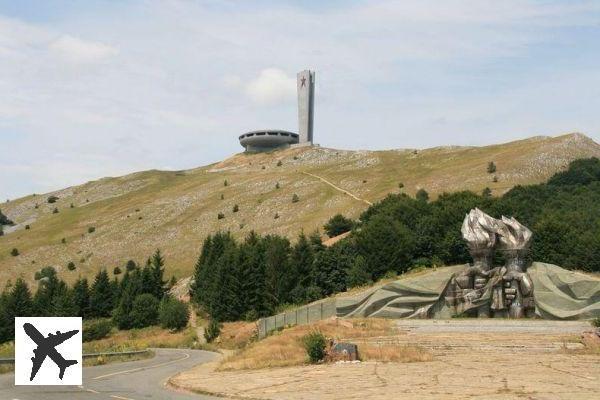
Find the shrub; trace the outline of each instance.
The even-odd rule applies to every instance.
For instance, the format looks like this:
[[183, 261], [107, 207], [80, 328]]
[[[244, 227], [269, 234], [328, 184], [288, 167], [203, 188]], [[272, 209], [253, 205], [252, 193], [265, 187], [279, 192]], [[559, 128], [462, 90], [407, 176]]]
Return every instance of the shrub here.
[[228, 181], [226, 180], [225, 179], [223, 185], [224, 183], [224, 187], [227, 187], [228, 185]]
[[70, 203], [70, 208], [75, 208], [74, 204], [72, 203]]
[[122, 269], [121, 271], [120, 267], [116, 266], [113, 270], [113, 274], [116, 275], [118, 275], [122, 273]]
[[282, 166], [282, 162], [280, 159], [277, 164], [278, 167]]
[[111, 320], [94, 320], [92, 321], [87, 321], [83, 324], [83, 328], [82, 337], [83, 342], [87, 342], [95, 340], [99, 340], [105, 338], [109, 335], [112, 328]]
[[492, 173], [496, 172], [496, 168], [497, 170], [495, 163], [492, 161], [491, 160], [488, 164], [487, 168], [487, 172], [491, 174]]
[[280, 189], [280, 185], [278, 181], [275, 186], [276, 189]]
[[73, 261], [69, 261], [67, 265], [67, 269], [70, 271], [72, 271], [76, 269], [76, 267]]
[[205, 329], [204, 334], [205, 340], [206, 338], [207, 343], [211, 343], [219, 336], [221, 331], [221, 327], [220, 323], [216, 320], [212, 318], [208, 325]]
[[224, 214], [220, 212], [219, 214], [218, 212], [218, 217], [217, 215], [218, 220], [224, 219], [225, 217], [225, 215]]
[[88, 227], [88, 228], [87, 232], [90, 233], [90, 234], [95, 232], [96, 228], [92, 226], [93, 227]]
[[427, 191], [423, 189], [419, 189], [416, 193], [415, 198], [420, 201], [425, 202], [427, 202], [429, 199], [429, 195]]
[[398, 182], [398, 187], [399, 189], [403, 189], [404, 187], [404, 185], [401, 181], [399, 184]]
[[28, 224], [26, 225], [25, 226], [25, 230], [30, 230], [30, 225]]
[[276, 213], [275, 212], [274, 219], [278, 219], [279, 217], [279, 215], [280, 214]]
[[498, 177], [495, 175], [494, 174], [493, 181], [495, 183], [499, 182], [498, 181]]
[[314, 364], [324, 359], [325, 357], [325, 350], [327, 341], [324, 335], [319, 331], [314, 331], [309, 333], [302, 338], [303, 345], [307, 353], [310, 362]]
[[591, 320], [590, 323], [595, 327], [599, 327], [600, 329], [600, 317], [598, 317], [596, 318]]
[[297, 194], [293, 194], [292, 199], [292, 203], [296, 203], [300, 201], [298, 200], [300, 200], [298, 195]]
[[14, 248], [12, 249], [10, 254], [14, 257], [19, 256], [20, 253], [18, 249], [16, 248]]
[[159, 308], [159, 317], [160, 325], [164, 328], [174, 330], [179, 330], [186, 327], [189, 319], [189, 310], [186, 304], [170, 296], [165, 296], [161, 302]]
[[239, 207], [236, 203], [233, 207], [233, 213], [237, 213], [239, 211]]
[[47, 202], [50, 204], [52, 204], [56, 202], [59, 198], [59, 197], [52, 195], [47, 198]]
[[60, 213], [59, 212], [58, 208], [55, 207], [52, 212], [54, 214]]
[[134, 300], [132, 310], [130, 315], [131, 317], [132, 326], [136, 328], [141, 328], [156, 324], [158, 321], [158, 312], [159, 302], [153, 295], [146, 293], [138, 296]]
[[221, 194], [220, 197], [221, 200], [224, 200], [225, 196], [224, 198], [224, 194]]
[[341, 215], [342, 214], [337, 214], [330, 219], [324, 226], [324, 230], [330, 238], [334, 237], [351, 230], [354, 226], [354, 221]]
[[492, 196], [492, 192], [490, 188], [488, 187], [487, 187], [483, 189], [482, 193], [482, 197], [486, 198], [490, 198]]
[[137, 267], [136, 262], [132, 260], [128, 260], [125, 266], [127, 271], [132, 271], [136, 269]]
[[66, 244], [66, 238], [62, 238], [61, 241], [62, 244]]

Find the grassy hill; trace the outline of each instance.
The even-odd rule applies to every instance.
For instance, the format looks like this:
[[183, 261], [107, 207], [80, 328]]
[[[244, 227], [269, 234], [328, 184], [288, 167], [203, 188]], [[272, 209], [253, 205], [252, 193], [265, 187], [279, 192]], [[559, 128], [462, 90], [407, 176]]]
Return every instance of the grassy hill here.
[[[467, 189], [479, 192], [489, 186], [494, 195], [502, 194], [515, 185], [542, 182], [576, 158], [600, 156], [600, 145], [581, 134], [571, 134], [552, 138], [539, 137], [503, 144], [481, 147], [441, 147], [424, 150], [346, 151], [315, 147], [291, 149], [264, 154], [238, 154], [220, 163], [185, 171], [147, 171], [116, 178], [106, 178], [42, 195], [32, 195], [3, 204], [2, 211], [18, 225], [5, 229], [5, 235], [0, 238], [0, 285], [20, 275], [31, 282], [34, 272], [47, 265], [54, 265], [65, 280], [71, 281], [80, 275], [89, 276], [102, 267], [122, 266], [130, 258], [142, 263], [157, 247], [166, 255], [168, 273], [181, 277], [190, 274], [205, 236], [218, 230], [230, 230], [235, 236], [243, 236], [252, 230], [262, 233], [278, 233], [294, 238], [302, 229], [307, 233], [319, 228], [337, 212], [356, 218], [367, 206], [391, 192], [402, 190], [412, 195], [422, 187], [433, 196], [441, 192]], [[487, 165], [491, 160], [498, 166], [495, 174], [486, 173]], [[72, 260], [77, 268], [70, 272], [65, 265]], [[10, 255], [12, 248], [18, 248], [20, 255], [16, 257]], [[52, 195], [59, 198], [50, 205], [47, 200]], [[292, 203], [293, 194], [298, 194], [299, 202]], [[224, 219], [217, 219], [218, 213], [224, 213]], [[233, 208], [237, 203], [239, 211], [234, 213]], [[400, 181], [405, 187], [399, 190]]]

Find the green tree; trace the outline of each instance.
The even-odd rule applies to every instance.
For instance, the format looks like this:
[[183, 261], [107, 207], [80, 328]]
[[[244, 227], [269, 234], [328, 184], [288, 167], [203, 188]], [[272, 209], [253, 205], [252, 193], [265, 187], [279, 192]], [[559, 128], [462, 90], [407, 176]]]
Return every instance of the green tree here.
[[336, 214], [324, 225], [324, 229], [327, 234], [330, 238], [337, 236], [341, 234], [350, 231], [354, 227], [354, 223], [351, 219], [347, 218], [340, 214]]
[[90, 310], [89, 311], [90, 301], [90, 292], [88, 282], [86, 278], [80, 278], [73, 284], [73, 302], [77, 308], [77, 316], [84, 318], [88, 317]]
[[349, 270], [348, 271], [346, 285], [350, 288], [365, 285], [371, 282], [371, 274], [369, 274], [368, 269], [367, 263], [364, 257], [359, 254], [354, 260]]
[[156, 325], [158, 322], [158, 312], [159, 302], [154, 295], [146, 293], [138, 296], [134, 299], [132, 309], [130, 314], [133, 326], [136, 328], [142, 328], [147, 326]]
[[101, 318], [110, 317], [113, 307], [114, 295], [107, 271], [104, 269], [98, 272], [92, 285], [90, 293], [90, 316], [96, 318]]
[[320, 288], [323, 295], [328, 296], [332, 294], [346, 290], [346, 273], [350, 265], [350, 261], [347, 256], [341, 253], [338, 247], [334, 246], [324, 251], [318, 253], [315, 258], [313, 265], [313, 274], [315, 278], [315, 284]]
[[427, 191], [423, 189], [419, 189], [416, 193], [415, 198], [418, 200], [422, 202], [427, 202], [429, 199], [429, 195]]
[[177, 330], [183, 329], [187, 326], [189, 318], [189, 309], [186, 304], [170, 296], [164, 296], [160, 303], [159, 310], [159, 320], [162, 327], [166, 329]]
[[490, 174], [495, 173], [497, 169], [495, 163], [492, 161], [490, 161], [487, 166], [487, 172]]
[[385, 215], [374, 216], [362, 229], [357, 236], [357, 246], [359, 253], [367, 260], [368, 270], [373, 280], [379, 279], [388, 271], [402, 272], [407, 270], [413, 257], [415, 247], [415, 243], [413, 235], [409, 228], [403, 223]]

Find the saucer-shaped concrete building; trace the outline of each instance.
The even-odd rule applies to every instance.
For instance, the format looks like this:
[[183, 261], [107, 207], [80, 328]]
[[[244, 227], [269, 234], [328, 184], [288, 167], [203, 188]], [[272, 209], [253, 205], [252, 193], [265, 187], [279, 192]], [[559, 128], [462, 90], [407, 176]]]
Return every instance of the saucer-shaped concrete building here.
[[281, 130], [258, 130], [245, 133], [239, 136], [240, 144], [245, 148], [247, 152], [256, 152], [269, 151], [278, 148], [287, 147], [293, 144], [299, 144], [299, 135], [292, 132]]
[[260, 152], [289, 147], [295, 145], [312, 145], [313, 141], [314, 109], [315, 72], [309, 70], [305, 70], [297, 73], [298, 114], [299, 133], [295, 133], [283, 130], [276, 129], [258, 130], [248, 132], [239, 136], [240, 144], [245, 148], [246, 152]]

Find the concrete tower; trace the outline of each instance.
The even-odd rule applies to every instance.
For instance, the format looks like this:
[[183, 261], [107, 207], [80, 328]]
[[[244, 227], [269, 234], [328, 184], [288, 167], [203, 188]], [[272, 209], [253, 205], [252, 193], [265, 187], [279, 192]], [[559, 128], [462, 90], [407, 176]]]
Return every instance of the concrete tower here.
[[297, 74], [298, 109], [299, 129], [299, 144], [309, 143], [313, 143], [314, 104], [314, 95], [315, 71], [305, 70]]

